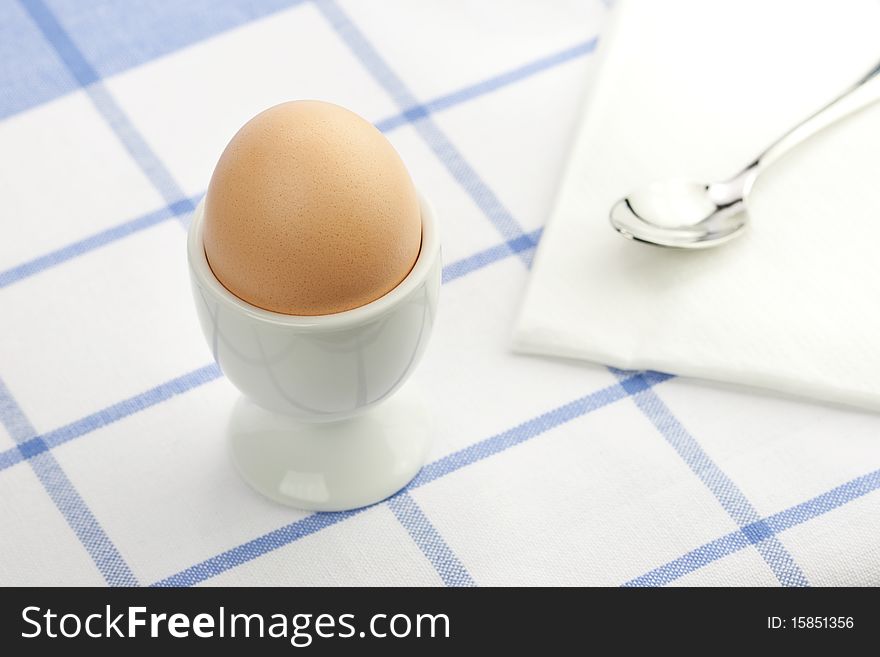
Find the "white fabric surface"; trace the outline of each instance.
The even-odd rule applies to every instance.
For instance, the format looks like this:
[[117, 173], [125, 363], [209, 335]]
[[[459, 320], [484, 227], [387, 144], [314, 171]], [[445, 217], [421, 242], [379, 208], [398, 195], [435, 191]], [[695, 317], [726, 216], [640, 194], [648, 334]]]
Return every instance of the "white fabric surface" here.
[[722, 248], [693, 252], [659, 249], [621, 239], [608, 224], [608, 210], [618, 198], [651, 182], [679, 178], [713, 182], [733, 175], [784, 131], [826, 103], [880, 61], [875, 28], [880, 22], [880, 4], [874, 0], [834, 2], [673, 0], [667, 3], [621, 1], [612, 33], [605, 41], [602, 69], [582, 123], [553, 215], [541, 244], [513, 342], [519, 351], [583, 358], [628, 369], [650, 369], [777, 390], [789, 394], [880, 410], [880, 271], [875, 250], [880, 238], [880, 193], [880, 103], [832, 127], [796, 149], [761, 175], [749, 200], [751, 226], [747, 233]]
[[[880, 584], [880, 455], [877, 416], [649, 375], [619, 375], [592, 363], [511, 355], [508, 337], [529, 275], [530, 239], [549, 212], [582, 99], [595, 66], [590, 43], [604, 22], [604, 3], [532, 0], [314, 3], [197, 0], [175, 3], [48, 3], [50, 15], [14, 3], [0, 4], [1, 19], [21, 41], [0, 41], [0, 51], [16, 62], [0, 95], [0, 486], [0, 584], [362, 585], [519, 584]], [[321, 97], [350, 107], [382, 126], [438, 212], [447, 266], [435, 333], [414, 378], [432, 400], [437, 433], [426, 474], [407, 494], [354, 515], [304, 513], [271, 503], [247, 488], [229, 463], [222, 440], [226, 413], [239, 394], [214, 368], [191, 302], [184, 247], [187, 207], [203, 192], [218, 154], [240, 123], [269, 104], [296, 97]], [[392, 69], [430, 116], [399, 119], [413, 105], [387, 71]], [[228, 20], [233, 23], [193, 38], [193, 32]], [[60, 44], [54, 20], [70, 37]]]

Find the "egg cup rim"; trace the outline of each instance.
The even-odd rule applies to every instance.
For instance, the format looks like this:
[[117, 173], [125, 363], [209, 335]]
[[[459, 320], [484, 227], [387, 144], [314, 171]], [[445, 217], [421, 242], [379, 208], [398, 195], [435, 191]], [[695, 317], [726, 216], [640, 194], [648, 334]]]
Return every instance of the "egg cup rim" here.
[[204, 246], [204, 197], [194, 211], [187, 238], [187, 252], [190, 271], [199, 285], [209, 290], [218, 301], [261, 322], [304, 331], [316, 331], [346, 329], [379, 319], [413, 294], [425, 283], [440, 257], [441, 250], [436, 217], [432, 206], [421, 192], [417, 192], [420, 210], [421, 228], [421, 241], [419, 254], [411, 270], [403, 280], [382, 296], [366, 304], [342, 312], [320, 315], [291, 315], [263, 309], [248, 302], [235, 295], [222, 284], [210, 268]]

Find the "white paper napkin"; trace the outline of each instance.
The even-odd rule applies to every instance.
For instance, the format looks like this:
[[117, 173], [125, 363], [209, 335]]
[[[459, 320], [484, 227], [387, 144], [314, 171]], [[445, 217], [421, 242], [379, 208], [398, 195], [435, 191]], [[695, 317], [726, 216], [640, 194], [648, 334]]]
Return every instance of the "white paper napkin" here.
[[620, 3], [603, 47], [603, 64], [576, 140], [554, 212], [541, 242], [513, 342], [517, 351], [582, 358], [624, 368], [645, 368], [773, 389], [795, 395], [880, 409], [880, 105], [873, 106], [814, 137], [761, 175], [750, 200], [751, 230], [727, 246], [700, 252], [682, 252], [643, 245], [622, 239], [608, 224], [608, 210], [616, 199], [645, 183], [677, 177], [711, 181], [731, 176], [789, 127], [819, 107], [870, 69], [880, 57], [880, 3], [870, 0], [835, 2], [674, 0], [662, 3], [633, 0]]

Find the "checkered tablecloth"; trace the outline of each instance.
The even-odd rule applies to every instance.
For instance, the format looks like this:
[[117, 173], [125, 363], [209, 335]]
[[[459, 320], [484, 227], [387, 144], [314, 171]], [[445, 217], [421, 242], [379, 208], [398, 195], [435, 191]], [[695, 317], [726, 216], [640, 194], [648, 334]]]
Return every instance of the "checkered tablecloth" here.
[[[582, 99], [589, 103], [589, 81], [608, 3], [584, 1], [252, 1], [4, 0], [0, 13], [0, 584], [247, 585], [732, 584], [783, 585], [880, 584], [880, 419], [875, 415], [711, 386], [654, 373], [621, 372], [587, 364], [513, 356], [508, 338], [543, 222], [548, 214]], [[184, 229], [224, 145], [239, 126], [263, 108], [296, 97], [339, 102], [375, 122], [395, 145], [440, 216], [446, 265], [437, 328], [415, 378], [431, 399], [438, 433], [428, 465], [407, 489], [386, 503], [351, 513], [309, 514], [273, 504], [250, 490], [234, 472], [223, 447], [224, 412], [239, 395], [214, 366], [194, 315], [185, 260]]]

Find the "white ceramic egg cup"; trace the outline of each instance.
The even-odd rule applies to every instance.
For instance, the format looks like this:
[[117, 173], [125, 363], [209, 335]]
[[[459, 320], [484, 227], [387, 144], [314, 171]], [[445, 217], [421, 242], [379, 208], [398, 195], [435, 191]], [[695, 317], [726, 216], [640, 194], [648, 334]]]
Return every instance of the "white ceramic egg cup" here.
[[206, 258], [203, 237], [203, 201], [196, 210], [188, 234], [188, 260], [197, 313], [206, 338], [223, 373], [245, 395], [232, 407], [227, 434], [233, 461], [244, 479], [256, 490], [278, 502], [303, 509], [326, 511], [346, 510], [373, 504], [397, 492], [415, 476], [426, 459], [431, 437], [431, 421], [419, 397], [411, 389], [394, 394], [416, 367], [432, 331], [442, 273], [440, 242], [433, 208], [421, 196], [422, 248], [413, 269], [401, 283], [381, 298], [353, 310], [322, 316], [292, 316], [260, 309], [231, 294], [215, 277]]

